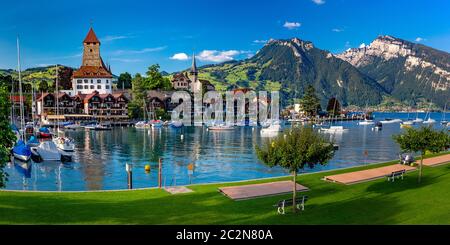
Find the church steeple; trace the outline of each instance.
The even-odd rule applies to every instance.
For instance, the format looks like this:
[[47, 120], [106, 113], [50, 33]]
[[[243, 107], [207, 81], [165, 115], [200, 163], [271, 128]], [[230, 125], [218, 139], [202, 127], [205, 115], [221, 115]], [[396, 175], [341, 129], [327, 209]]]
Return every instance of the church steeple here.
[[193, 53], [192, 63], [191, 70], [190, 74], [193, 75], [197, 76], [198, 74], [197, 65], [196, 67], [196, 62], [195, 53]]

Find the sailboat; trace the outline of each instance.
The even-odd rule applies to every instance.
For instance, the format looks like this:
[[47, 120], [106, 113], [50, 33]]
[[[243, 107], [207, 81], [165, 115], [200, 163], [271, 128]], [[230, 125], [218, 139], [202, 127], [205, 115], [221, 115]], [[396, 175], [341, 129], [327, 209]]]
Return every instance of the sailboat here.
[[429, 108], [425, 117], [426, 119], [428, 116], [428, 119], [422, 122], [425, 124], [432, 124], [436, 122], [436, 120], [432, 119], [431, 116], [431, 111], [430, 113], [431, 107], [431, 103], [433, 102], [430, 102]]
[[[151, 123], [150, 125], [147, 119], [146, 121], [146, 113], [147, 109], [146, 106], [145, 99], [143, 99], [144, 106], [143, 110], [144, 114], [144, 120], [142, 121], [137, 122], [135, 125], [136, 128], [149, 128], [151, 127]], [[147, 114], [148, 116], [148, 113]]]
[[446, 107], [447, 103], [446, 102], [444, 109], [443, 115], [441, 120], [441, 124], [443, 125], [447, 125], [448, 123], [448, 121], [446, 119]]
[[14, 147], [12, 149], [12, 153], [15, 158], [22, 161], [28, 161], [31, 157], [31, 151], [30, 146], [27, 145], [24, 141], [24, 133], [25, 133], [23, 129], [25, 128], [24, 113], [23, 97], [22, 90], [21, 69], [20, 62], [20, 53], [19, 38], [17, 38], [17, 44], [18, 64], [19, 86], [20, 108], [20, 120], [22, 132], [21, 133], [19, 129], [19, 139], [16, 143]]
[[[57, 133], [58, 135], [52, 139], [57, 148], [63, 151], [70, 151], [70, 152], [75, 150], [75, 145], [73, 140], [69, 138], [64, 136], [64, 132], [60, 132], [60, 127], [59, 120], [57, 117]], [[56, 72], [55, 70], [56, 76], [56, 115], [59, 116], [59, 96], [58, 69], [58, 65], [56, 65]], [[61, 134], [61, 135], [58, 134], [62, 133]]]
[[[332, 123], [332, 119], [330, 119], [330, 126], [328, 127], [323, 127], [319, 128], [319, 131], [326, 133], [339, 133], [349, 130], [347, 129], [346, 129], [342, 126], [333, 126]], [[333, 107], [333, 111], [335, 111], [336, 105], [336, 101], [337, 101], [336, 99]]]
[[410, 112], [408, 107], [408, 113], [407, 120], [403, 122], [400, 123], [400, 127], [402, 128], [411, 127], [414, 123], [414, 121], [408, 117], [410, 117]]

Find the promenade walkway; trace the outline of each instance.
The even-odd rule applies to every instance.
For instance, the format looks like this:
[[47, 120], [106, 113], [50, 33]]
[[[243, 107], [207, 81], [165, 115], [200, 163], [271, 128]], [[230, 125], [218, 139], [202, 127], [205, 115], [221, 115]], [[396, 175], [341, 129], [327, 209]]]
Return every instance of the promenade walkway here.
[[[278, 181], [276, 182], [265, 183], [259, 184], [255, 184], [239, 186], [223, 187], [219, 188], [219, 191], [223, 193], [226, 196], [234, 200], [241, 200], [268, 196], [284, 194], [288, 193], [292, 193], [293, 187], [293, 181]], [[305, 191], [309, 190], [307, 187], [297, 184], [297, 192]]]
[[[423, 161], [423, 165], [426, 166], [437, 166], [443, 164], [450, 163], [450, 154], [446, 154], [446, 155], [439, 156], [425, 159]], [[420, 161], [421, 160], [417, 160], [416, 163], [419, 163]]]
[[348, 185], [367, 181], [382, 178], [389, 174], [393, 172], [402, 170], [411, 171], [417, 168], [409, 166], [406, 165], [397, 164], [376, 168], [346, 173], [335, 175], [329, 176], [325, 176], [325, 180], [329, 181], [336, 182]]

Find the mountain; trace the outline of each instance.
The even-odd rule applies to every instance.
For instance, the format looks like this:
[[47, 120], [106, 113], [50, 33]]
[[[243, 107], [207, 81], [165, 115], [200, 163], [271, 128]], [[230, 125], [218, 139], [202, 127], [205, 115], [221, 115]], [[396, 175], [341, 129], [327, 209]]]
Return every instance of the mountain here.
[[449, 100], [450, 78], [450, 54], [445, 52], [390, 36], [378, 36], [370, 45], [357, 48], [350, 49], [336, 56], [341, 59], [350, 63], [356, 67], [362, 72], [376, 80], [385, 90], [395, 98], [404, 101], [415, 102], [420, 99], [430, 99], [435, 103], [442, 107]]
[[219, 91], [236, 87], [249, 87], [259, 90], [280, 90], [283, 105], [290, 103], [295, 99], [301, 98], [306, 87], [311, 84], [315, 87], [323, 106], [325, 106], [329, 98], [336, 96], [343, 105], [372, 105], [379, 104], [387, 92], [375, 80], [361, 72], [349, 63], [336, 57], [327, 51], [316, 48], [311, 42], [295, 38], [288, 40], [271, 40], [255, 55], [248, 59], [240, 61], [233, 61], [215, 65], [204, 66], [200, 68], [199, 76], [212, 82]]

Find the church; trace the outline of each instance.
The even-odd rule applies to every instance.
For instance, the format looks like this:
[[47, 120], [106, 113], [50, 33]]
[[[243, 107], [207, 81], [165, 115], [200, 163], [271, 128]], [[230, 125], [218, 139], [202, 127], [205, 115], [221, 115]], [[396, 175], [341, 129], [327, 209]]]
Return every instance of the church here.
[[197, 68], [195, 54], [192, 57], [192, 63], [191, 68], [188, 76], [188, 72], [182, 72], [174, 75], [172, 79], [172, 85], [175, 90], [185, 90], [189, 91], [193, 93], [201, 93], [203, 89], [205, 93], [206, 91], [214, 91], [215, 87], [208, 80], [200, 79], [198, 77], [198, 70]]
[[82, 63], [79, 69], [73, 72], [72, 79], [72, 90], [64, 91], [65, 92], [72, 96], [79, 94], [91, 94], [96, 91], [101, 94], [108, 94], [112, 93], [113, 76], [109, 66], [108, 68], [103, 61], [100, 54], [100, 46], [101, 44], [92, 27], [91, 27], [83, 42], [83, 47], [84, 47], [82, 59]]

